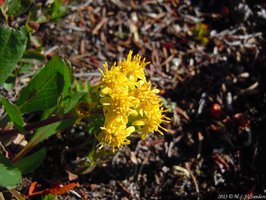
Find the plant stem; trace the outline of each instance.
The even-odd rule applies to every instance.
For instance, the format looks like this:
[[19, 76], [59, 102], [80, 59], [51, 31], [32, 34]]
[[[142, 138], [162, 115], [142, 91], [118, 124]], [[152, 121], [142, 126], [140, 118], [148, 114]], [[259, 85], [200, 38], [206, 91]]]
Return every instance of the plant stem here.
[[16, 190], [14, 189], [9, 190], [9, 192], [18, 200], [25, 200], [25, 197]]
[[[31, 124], [26, 125], [24, 128], [25, 132], [26, 131], [34, 130], [39, 128], [53, 123], [70, 119], [74, 119], [75, 117], [73, 113], [69, 113], [63, 116], [52, 116], [48, 118], [41, 121], [35, 122]], [[0, 133], [1, 134], [0, 137], [3, 136], [13, 136], [21, 132], [20, 130], [16, 129], [13, 129], [9, 130], [1, 130]]]

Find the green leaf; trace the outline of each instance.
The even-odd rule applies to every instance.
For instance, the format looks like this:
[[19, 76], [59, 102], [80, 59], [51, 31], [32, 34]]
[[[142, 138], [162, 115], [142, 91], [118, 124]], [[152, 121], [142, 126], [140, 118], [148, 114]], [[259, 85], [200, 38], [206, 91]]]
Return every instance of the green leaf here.
[[24, 52], [26, 48], [27, 41], [27, 37], [25, 31], [16, 30], [11, 28], [0, 27], [0, 86], [4, 83], [16, 66], [17, 63], [23, 55]]
[[87, 130], [88, 134], [99, 133], [101, 130], [102, 125], [103, 127], [104, 121], [104, 117], [102, 116], [95, 116], [93, 117], [89, 117], [88, 119], [87, 126]]
[[57, 104], [59, 97], [64, 98], [68, 95], [70, 87], [73, 81], [73, 75], [71, 67], [69, 63], [65, 60], [59, 57], [55, 57], [47, 63], [32, 79], [28, 85], [22, 90], [19, 98], [16, 103], [16, 104], [20, 109], [22, 113], [45, 110], [54, 106]]
[[3, 85], [4, 88], [9, 91], [13, 89], [14, 88], [16, 84], [15, 85], [16, 79], [16, 77], [11, 75], [11, 76], [8, 77], [8, 78]]
[[52, 200], [56, 199], [56, 195], [50, 194], [45, 195], [43, 198], [42, 196], [42, 200]]
[[75, 108], [78, 103], [79, 103], [81, 99], [85, 97], [88, 94], [85, 92], [74, 92], [76, 93], [72, 93], [65, 101], [62, 101], [60, 106], [63, 108], [63, 112], [66, 113], [70, 112], [71, 110]]
[[33, 46], [39, 49], [40, 49], [44, 48], [42, 47], [43, 43], [42, 38], [40, 36], [32, 35], [30, 37], [30, 41]]
[[61, 101], [60, 101], [59, 105], [57, 105], [48, 109], [45, 110], [42, 114], [42, 119], [46, 119], [47, 118], [52, 114], [58, 112], [58, 113], [62, 113], [66, 114], [73, 110], [80, 101], [82, 99], [89, 93], [85, 92], [78, 92], [74, 91], [76, 92], [70, 92], [70, 93], [67, 98], [66, 98]]
[[28, 11], [32, 3], [32, 0], [13, 0], [12, 2], [11, 0], [10, 6], [8, 12], [8, 16], [12, 16], [12, 15], [16, 17], [19, 16]]
[[5, 156], [0, 153], [0, 187], [10, 189], [15, 188], [21, 179], [21, 173], [18, 168], [15, 167]]
[[22, 174], [26, 174], [31, 172], [38, 168], [41, 164], [45, 158], [46, 156], [46, 150], [47, 149], [43, 148], [41, 149], [35, 153], [32, 154], [17, 161], [13, 163], [14, 165], [15, 166], [20, 170]]
[[38, 51], [31, 49], [27, 50], [26, 50], [22, 58], [23, 59], [35, 60], [40, 61], [40, 62], [45, 60], [45, 55], [44, 55]]
[[[26, 74], [32, 72], [32, 68], [34, 67], [34, 64], [28, 63], [23, 63], [20, 68], [18, 72], [18, 74]], [[7, 80], [6, 83], [8, 80], [7, 78]]]
[[4, 107], [10, 119], [19, 130], [23, 130], [24, 124], [24, 123], [21, 112], [20, 111], [17, 106], [8, 100], [2, 97], [2, 104]]
[[68, 127], [72, 126], [75, 122], [75, 120], [73, 119], [69, 119], [71, 120], [68, 120], [57, 122], [54, 123], [38, 129], [32, 138], [26, 146], [18, 153], [14, 159], [14, 160], [18, 160], [25, 155], [35, 146], [46, 139], [50, 137], [58, 132], [67, 128]]
[[34, 2], [34, 3], [30, 10], [28, 17], [28, 21], [33, 21], [37, 23], [45, 23], [49, 21], [48, 17], [46, 15], [44, 10], [46, 10], [43, 7], [43, 3], [39, 2]]
[[69, 9], [70, 8], [64, 5], [64, 1], [62, 0], [53, 0], [53, 2], [50, 6], [48, 10], [48, 14], [50, 15], [51, 19], [55, 20], [62, 17], [68, 13]]
[[39, 143], [50, 137], [55, 134], [59, 131], [71, 126], [74, 124], [75, 120], [69, 119], [71, 120], [67, 120], [58, 122], [52, 124], [38, 129], [32, 138], [29, 142], [28, 145], [34, 145], [34, 146]]

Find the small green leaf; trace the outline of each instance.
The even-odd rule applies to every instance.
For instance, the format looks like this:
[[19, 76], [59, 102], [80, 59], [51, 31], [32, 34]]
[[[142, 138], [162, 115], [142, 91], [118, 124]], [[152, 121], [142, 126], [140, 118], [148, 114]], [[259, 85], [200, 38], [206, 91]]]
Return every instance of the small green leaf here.
[[38, 168], [41, 164], [45, 158], [46, 156], [46, 150], [47, 149], [43, 148], [41, 149], [35, 153], [32, 154], [17, 161], [13, 163], [14, 165], [15, 166], [20, 170], [22, 174], [26, 174], [31, 172]]
[[85, 92], [70, 92], [68, 96], [60, 101], [58, 105], [52, 107], [43, 111], [42, 116], [41, 118], [44, 119], [48, 118], [52, 114], [58, 112], [58, 113], [62, 113], [66, 114], [73, 110], [80, 101], [82, 99], [89, 94]]
[[34, 64], [30, 63], [22, 63], [20, 68], [18, 72], [18, 74], [26, 74], [32, 72], [32, 68], [34, 67]]
[[18, 129], [23, 130], [24, 124], [24, 123], [21, 112], [20, 111], [17, 106], [8, 100], [2, 97], [2, 104], [4, 107], [10, 119]]
[[48, 15], [50, 15], [51, 19], [55, 20], [62, 17], [68, 13], [69, 11], [69, 6], [68, 8], [65, 4], [64, 6], [64, 1], [62, 0], [54, 0], [52, 4], [50, 6], [48, 10]]
[[76, 106], [85, 95], [86, 97], [87, 93], [85, 92], [74, 92], [76, 93], [72, 93], [65, 101], [61, 102], [61, 105], [59, 105], [63, 108], [63, 112], [66, 113], [70, 112], [70, 111], [76, 107]]
[[21, 179], [21, 173], [18, 168], [15, 167], [5, 156], [0, 153], [0, 187], [10, 189], [15, 188]]
[[16, 103], [16, 104], [20, 109], [22, 113], [45, 110], [52, 107], [56, 105], [59, 97], [64, 98], [68, 95], [70, 86], [71, 86], [73, 79], [73, 75], [71, 67], [69, 63], [65, 60], [59, 57], [55, 57], [47, 63], [32, 79], [26, 87], [22, 89], [21, 94], [19, 98]]
[[16, 17], [19, 16], [28, 11], [32, 3], [32, 0], [13, 0], [12, 2], [11, 0], [10, 6], [8, 12], [8, 16], [12, 16], [12, 15]]
[[33, 59], [39, 61], [40, 61], [40, 62], [45, 60], [45, 55], [44, 55], [38, 51], [31, 49], [27, 50], [26, 50], [22, 58], [22, 59], [26, 59], [33, 60]]
[[45, 195], [43, 198], [42, 196], [42, 200], [54, 200], [56, 197], [57, 196], [52, 194], [49, 194]]
[[70, 119], [72, 120], [68, 120], [57, 122], [52, 124], [38, 129], [32, 138], [29, 142], [28, 145], [34, 145], [34, 146], [39, 143], [50, 137], [55, 134], [59, 131], [71, 126], [74, 124], [75, 120], [74, 120]]
[[11, 76], [8, 77], [8, 78], [3, 85], [4, 88], [9, 91], [13, 89], [14, 88], [16, 84], [15, 85], [16, 79], [16, 77], [11, 75]]
[[45, 23], [49, 21], [49, 20], [45, 13], [45, 9], [43, 7], [43, 3], [39, 2], [34, 2], [34, 4], [32, 6], [28, 15], [28, 21], [32, 21], [38, 23]]
[[28, 153], [32, 148], [41, 142], [50, 137], [58, 132], [67, 128], [68, 127], [72, 126], [75, 122], [74, 118], [69, 120], [66, 120], [54, 123], [38, 129], [32, 138], [26, 146], [18, 153], [14, 159], [14, 160], [18, 160]]
[[104, 121], [104, 117], [102, 116], [96, 116], [94, 117], [89, 117], [88, 119], [87, 126], [87, 130], [88, 134], [99, 133], [101, 130], [102, 125], [103, 127]]
[[26, 48], [27, 42], [27, 37], [25, 31], [16, 30], [11, 28], [0, 27], [0, 86], [4, 83], [16, 66], [17, 62], [19, 61], [23, 54]]
[[43, 43], [42, 45], [43, 42], [41, 37], [40, 36], [32, 35], [30, 37], [30, 41], [33, 46], [39, 49], [40, 49], [44, 48], [42, 47]]

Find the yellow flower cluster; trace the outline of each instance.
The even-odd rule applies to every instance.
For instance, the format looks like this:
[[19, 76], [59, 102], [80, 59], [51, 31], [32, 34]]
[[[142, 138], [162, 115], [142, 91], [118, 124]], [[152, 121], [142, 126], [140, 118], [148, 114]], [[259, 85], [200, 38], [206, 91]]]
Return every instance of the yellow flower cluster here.
[[169, 119], [163, 113], [165, 112], [162, 106], [162, 99], [156, 94], [160, 91], [151, 88], [151, 83], [146, 80], [144, 69], [148, 63], [138, 55], [132, 57], [132, 51], [130, 51], [126, 59], [124, 59], [118, 63], [114, 63], [110, 70], [108, 69], [108, 65], [104, 63], [104, 71], [101, 71], [102, 77], [100, 84], [101, 91], [100, 94], [100, 101], [103, 107], [105, 121], [101, 133], [96, 137], [100, 142], [101, 146], [107, 145], [114, 149], [130, 143], [130, 142], [127, 138], [131, 133], [136, 132], [140, 134], [141, 138], [145, 138], [147, 134], [157, 131], [162, 134], [160, 129], [164, 130], [165, 129], [159, 125], [163, 122], [169, 122]]

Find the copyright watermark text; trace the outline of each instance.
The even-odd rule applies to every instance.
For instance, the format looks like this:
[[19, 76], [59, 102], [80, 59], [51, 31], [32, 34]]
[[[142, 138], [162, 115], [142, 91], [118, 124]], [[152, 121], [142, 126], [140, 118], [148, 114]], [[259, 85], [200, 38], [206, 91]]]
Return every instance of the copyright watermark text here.
[[216, 199], [222, 199], [220, 200], [229, 199], [245, 200], [256, 199], [266, 199], [266, 194], [218, 194], [218, 198]]

